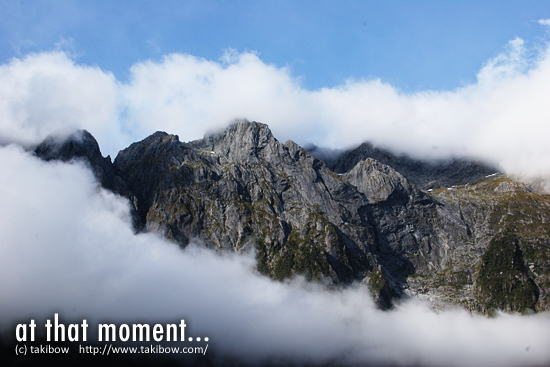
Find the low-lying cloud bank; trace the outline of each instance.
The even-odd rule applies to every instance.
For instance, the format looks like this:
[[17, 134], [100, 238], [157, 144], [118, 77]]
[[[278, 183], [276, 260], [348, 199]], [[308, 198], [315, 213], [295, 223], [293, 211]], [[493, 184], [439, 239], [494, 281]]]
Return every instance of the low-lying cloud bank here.
[[209, 352], [255, 364], [267, 360], [319, 364], [331, 361], [337, 364], [378, 364], [438, 366], [534, 366], [550, 364], [550, 315], [546, 313], [530, 316], [504, 315], [491, 319], [471, 315], [461, 310], [433, 313], [426, 304], [412, 301], [404, 303], [391, 312], [383, 312], [375, 308], [367, 289], [361, 287], [332, 291], [296, 280], [286, 283], [273, 282], [255, 272], [253, 256], [223, 255], [191, 246], [184, 250], [152, 234], [133, 234], [131, 227], [127, 202], [98, 187], [91, 172], [82, 165], [40, 161], [15, 145], [0, 147], [0, 190], [3, 194], [0, 216], [0, 330], [13, 336], [13, 322], [50, 317], [57, 311], [66, 322], [87, 319], [89, 323], [138, 320], [151, 323], [187, 320], [189, 336], [209, 336]]
[[[292, 139], [302, 144], [309, 142], [333, 148], [340, 148], [369, 141], [397, 152], [427, 158], [443, 158], [451, 156], [475, 157], [498, 165], [508, 173], [526, 177], [550, 175], [550, 145], [546, 142], [550, 133], [550, 64], [549, 43], [542, 43], [527, 49], [523, 40], [513, 39], [503, 52], [487, 62], [478, 73], [476, 83], [449, 91], [429, 91], [405, 93], [380, 80], [349, 80], [343, 85], [311, 91], [303, 88], [288, 68], [281, 68], [265, 63], [255, 53], [227, 51], [219, 61], [211, 61], [185, 54], [166, 55], [160, 62], [146, 61], [137, 63], [131, 68], [129, 82], [121, 83], [110, 73], [93, 66], [79, 64], [63, 52], [33, 54], [0, 65], [0, 143], [15, 141], [29, 144], [41, 140], [49, 133], [60, 132], [78, 127], [88, 129], [98, 140], [106, 153], [113, 155], [130, 143], [159, 130], [179, 135], [183, 141], [201, 138], [205, 131], [217, 128], [241, 117], [267, 123], [279, 140]], [[549, 20], [540, 20], [540, 27], [548, 27]]]

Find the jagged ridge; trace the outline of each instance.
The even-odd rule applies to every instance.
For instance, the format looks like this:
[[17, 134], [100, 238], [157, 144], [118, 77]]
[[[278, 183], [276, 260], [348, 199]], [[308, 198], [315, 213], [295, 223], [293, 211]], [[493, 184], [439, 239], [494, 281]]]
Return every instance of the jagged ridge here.
[[[86, 132], [80, 140], [73, 137], [63, 142], [49, 139], [36, 148], [36, 154], [45, 159], [87, 159], [103, 186], [129, 198], [135, 207], [137, 229], [158, 232], [183, 246], [193, 241], [212, 247], [242, 251], [256, 247], [259, 272], [280, 280], [296, 274], [336, 284], [346, 284], [358, 280], [368, 281], [381, 308], [390, 307], [393, 298], [408, 295], [431, 299], [437, 306], [441, 300], [461, 304], [469, 309], [488, 313], [493, 308], [522, 311], [549, 309], [550, 262], [548, 258], [550, 197], [501, 176], [479, 177], [495, 170], [470, 162], [456, 161], [438, 166], [432, 163], [415, 162], [412, 167], [405, 157], [396, 158], [386, 151], [382, 162], [372, 157], [373, 150], [367, 146], [344, 154], [330, 164], [339, 174], [292, 141], [282, 144], [275, 139], [267, 126], [256, 122], [241, 121], [220, 132], [190, 143], [180, 142], [177, 136], [158, 132], [120, 152], [114, 162], [102, 157], [94, 139]], [[489, 275], [500, 262], [493, 261], [496, 245], [511, 242], [515, 245], [516, 273], [521, 282], [500, 276], [497, 282]], [[517, 296], [504, 298], [490, 293], [494, 288], [511, 290], [522, 286], [524, 291], [514, 291]], [[432, 183], [440, 172], [440, 182], [456, 184], [454, 188], [442, 189]], [[417, 189], [417, 183], [432, 188], [429, 192]], [[472, 185], [458, 185], [462, 180], [479, 183]], [[428, 166], [432, 168], [423, 176], [418, 173]], [[507, 236], [496, 236], [506, 230]], [[522, 216], [510, 215], [510, 211]]]

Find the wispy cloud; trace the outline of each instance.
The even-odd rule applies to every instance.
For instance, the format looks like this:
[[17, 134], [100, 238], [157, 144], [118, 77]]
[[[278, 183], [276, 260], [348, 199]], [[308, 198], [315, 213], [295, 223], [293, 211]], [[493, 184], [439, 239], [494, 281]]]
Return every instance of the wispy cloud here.
[[[550, 111], [546, 98], [550, 93], [550, 59], [547, 43], [528, 49], [523, 40], [517, 38], [509, 42], [502, 53], [487, 61], [480, 69], [475, 83], [450, 91], [429, 91], [405, 93], [380, 80], [349, 80], [343, 85], [315, 90], [305, 90], [289, 68], [280, 68], [262, 61], [257, 53], [228, 50], [218, 62], [184, 54], [165, 55], [160, 61], [143, 61], [132, 66], [128, 83], [122, 83], [97, 67], [79, 65], [62, 52], [33, 54], [21, 59], [16, 59], [0, 67], [1, 97], [0, 137], [5, 141], [14, 140], [28, 142], [41, 140], [47, 133], [76, 126], [89, 129], [98, 139], [105, 153], [114, 154], [133, 140], [141, 139], [157, 130], [178, 134], [183, 141], [201, 138], [205, 131], [225, 125], [234, 119], [243, 117], [267, 123], [280, 140], [291, 139], [303, 144], [309, 142], [334, 148], [358, 144], [367, 140], [396, 152], [427, 158], [443, 158], [453, 156], [474, 157], [498, 165], [508, 173], [526, 177], [550, 174], [550, 147], [545, 140], [550, 134]], [[545, 27], [547, 20], [540, 20]]]
[[24, 144], [37, 143], [49, 134], [70, 132], [79, 127], [88, 127], [103, 137], [112, 135], [120, 139], [120, 128], [117, 120], [119, 94], [117, 84], [112, 74], [103, 72], [97, 67], [77, 65], [63, 52], [50, 52], [52, 53], [32, 54], [22, 59], [14, 59], [7, 64], [0, 66], [0, 141], [4, 143], [12, 141]]

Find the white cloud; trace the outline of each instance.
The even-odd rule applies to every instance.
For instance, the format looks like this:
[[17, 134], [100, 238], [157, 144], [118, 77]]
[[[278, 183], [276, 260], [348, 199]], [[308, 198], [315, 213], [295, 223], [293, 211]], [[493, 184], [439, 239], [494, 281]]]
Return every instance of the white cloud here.
[[367, 140], [401, 153], [427, 158], [457, 156], [475, 157], [498, 165], [508, 173], [523, 176], [547, 176], [550, 172], [550, 145], [545, 142], [550, 133], [550, 109], [546, 100], [550, 92], [550, 59], [547, 43], [535, 50], [527, 50], [523, 40], [516, 38], [509, 43], [504, 51], [487, 62], [479, 71], [476, 83], [449, 91], [428, 91], [405, 93], [380, 80], [349, 80], [343, 85], [311, 91], [302, 87], [299, 78], [292, 76], [288, 68], [280, 68], [262, 61], [257, 54], [228, 50], [218, 62], [183, 54], [166, 55], [160, 62], [147, 61], [136, 63], [131, 69], [128, 83], [117, 82], [112, 75], [97, 68], [77, 64], [62, 52], [34, 54], [21, 59], [15, 59], [0, 68], [0, 142], [16, 141], [29, 143], [41, 140], [47, 133], [77, 127], [86, 128], [95, 135], [105, 153], [113, 155], [132, 141], [141, 139], [158, 130], [176, 134], [184, 141], [200, 138], [205, 132], [225, 125], [238, 117], [267, 123], [279, 140], [292, 139], [302, 144], [309, 142], [334, 148], [350, 146]]
[[510, 173], [525, 175], [546, 174], [550, 169], [550, 150], [544, 140], [550, 130], [550, 111], [544, 97], [550, 94], [550, 86], [547, 82], [550, 75], [549, 59], [546, 47], [533, 57], [528, 57], [522, 39], [513, 39], [503, 53], [488, 61], [479, 72], [477, 83], [451, 91], [429, 91], [406, 94], [379, 80], [357, 81], [351, 80], [340, 86], [312, 91], [305, 90], [287, 69], [265, 64], [254, 54], [233, 52], [219, 63], [196, 58], [188, 55], [169, 55], [160, 63], [147, 62], [134, 65], [130, 82], [125, 88], [126, 105], [133, 121], [139, 122], [140, 134], [145, 135], [158, 128], [179, 134], [183, 140], [198, 139], [206, 129], [226, 123], [236, 117], [242, 117], [267, 123], [280, 140], [293, 139], [300, 143], [308, 142], [335, 147], [343, 147], [369, 140], [398, 152], [423, 157], [474, 156], [499, 165]]
[[256, 366], [260, 360], [286, 358], [299, 363], [343, 363], [442, 366], [490, 366], [545, 365], [550, 362], [550, 317], [548, 313], [529, 316], [505, 315], [492, 319], [471, 315], [461, 310], [435, 313], [422, 303], [408, 301], [389, 313], [375, 308], [367, 290], [360, 287], [339, 291], [331, 291], [297, 280], [286, 283], [273, 282], [253, 271], [253, 260], [250, 256], [222, 255], [192, 247], [182, 250], [152, 234], [134, 235], [131, 229], [127, 202], [97, 187], [90, 172], [80, 164], [44, 163], [12, 145], [0, 148], [0, 166], [4, 169], [0, 179], [0, 191], [4, 194], [0, 215], [0, 329], [13, 336], [13, 322], [52, 317], [54, 312], [59, 313], [65, 323], [87, 319], [90, 324], [107, 321], [156, 323], [186, 320], [189, 336], [209, 336], [209, 352], [245, 359]]
[[271, 65], [264, 64], [255, 54], [247, 53], [237, 55], [226, 53], [220, 63], [197, 58], [189, 55], [176, 54], [168, 55], [160, 63], [146, 62], [134, 65], [131, 70], [131, 81], [122, 91], [130, 119], [141, 136], [145, 136], [156, 130], [178, 133], [185, 140], [201, 138], [207, 130], [224, 125], [235, 118], [245, 117], [251, 120], [265, 121], [276, 130], [287, 132], [296, 127], [292, 135], [300, 134], [300, 124], [311, 120], [311, 112], [307, 105], [308, 92], [301, 89], [285, 69], [278, 69]]
[[64, 52], [50, 52], [52, 53], [31, 54], [22, 59], [14, 59], [0, 67], [0, 143], [17, 142], [25, 145], [38, 143], [51, 133], [64, 134], [72, 132], [78, 128], [86, 128], [102, 141], [102, 148], [113, 150], [113, 137], [118, 140], [117, 144], [121, 143], [120, 127], [117, 120], [119, 108], [117, 82], [112, 74], [104, 72], [97, 67], [77, 65]]

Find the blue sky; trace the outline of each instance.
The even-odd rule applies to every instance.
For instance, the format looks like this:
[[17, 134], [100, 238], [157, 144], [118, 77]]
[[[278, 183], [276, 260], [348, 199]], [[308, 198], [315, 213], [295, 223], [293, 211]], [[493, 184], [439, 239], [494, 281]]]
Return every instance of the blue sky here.
[[164, 54], [185, 53], [211, 60], [218, 60], [226, 49], [231, 48], [240, 52], [255, 51], [264, 62], [280, 67], [289, 66], [292, 75], [300, 78], [302, 85], [309, 90], [343, 84], [346, 79], [379, 79], [405, 91], [453, 89], [475, 81], [476, 74], [486, 61], [501, 52], [509, 40], [519, 37], [532, 45], [539, 43], [546, 32], [536, 21], [550, 18], [550, 4], [546, 1], [335, 1], [212, 1], [69, 1], [2, 0], [0, 15], [0, 61], [5, 62], [14, 57], [20, 57], [32, 52], [60, 49], [70, 52], [79, 63], [98, 66], [104, 70], [113, 72], [118, 80], [128, 80], [129, 69], [134, 63], [148, 59], [159, 60]]

